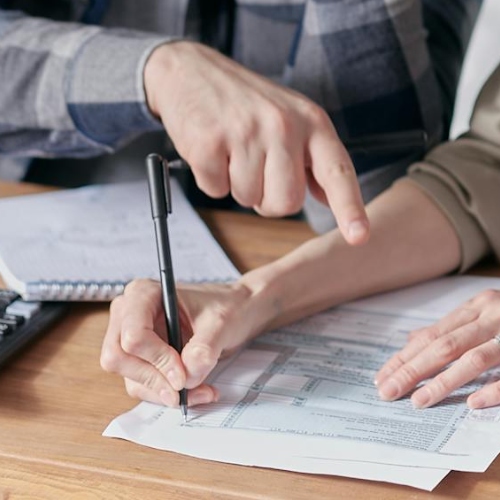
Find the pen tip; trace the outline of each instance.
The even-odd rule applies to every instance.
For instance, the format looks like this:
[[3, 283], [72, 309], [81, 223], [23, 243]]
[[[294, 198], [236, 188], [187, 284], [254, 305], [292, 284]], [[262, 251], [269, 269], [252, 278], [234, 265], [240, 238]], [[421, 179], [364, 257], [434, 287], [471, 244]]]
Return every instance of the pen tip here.
[[183, 418], [184, 423], [187, 423], [188, 417], [187, 408], [188, 407], [183, 405], [181, 408], [182, 412]]

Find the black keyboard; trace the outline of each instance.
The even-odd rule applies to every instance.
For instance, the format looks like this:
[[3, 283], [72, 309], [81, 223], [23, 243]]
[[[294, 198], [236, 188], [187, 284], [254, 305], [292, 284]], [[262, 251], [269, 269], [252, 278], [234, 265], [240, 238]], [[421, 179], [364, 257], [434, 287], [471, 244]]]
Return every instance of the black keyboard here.
[[0, 367], [4, 366], [3, 365], [32, 341], [38, 337], [60, 318], [68, 308], [68, 303], [48, 302], [29, 302], [22, 300], [17, 293], [11, 290], [0, 289]]

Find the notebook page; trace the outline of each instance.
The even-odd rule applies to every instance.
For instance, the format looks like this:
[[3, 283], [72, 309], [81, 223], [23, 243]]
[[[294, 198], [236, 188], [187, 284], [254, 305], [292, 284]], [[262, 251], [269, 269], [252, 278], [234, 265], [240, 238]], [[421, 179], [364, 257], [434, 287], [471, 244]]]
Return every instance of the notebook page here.
[[[23, 283], [45, 281], [128, 281], [137, 277], [148, 277], [157, 279], [159, 275], [153, 222], [151, 216], [148, 189], [146, 182], [91, 186], [70, 190], [0, 200], [0, 256], [6, 270]], [[186, 199], [177, 182], [172, 178], [173, 213], [168, 219], [175, 277], [177, 281], [199, 282], [210, 281], [226, 281], [235, 279], [239, 273], [217, 243], [204, 223]]]

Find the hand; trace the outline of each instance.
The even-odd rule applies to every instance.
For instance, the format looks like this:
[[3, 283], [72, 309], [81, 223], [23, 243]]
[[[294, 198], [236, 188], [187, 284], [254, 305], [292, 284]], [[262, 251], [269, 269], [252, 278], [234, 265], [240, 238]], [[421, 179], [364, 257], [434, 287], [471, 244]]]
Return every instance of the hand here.
[[336, 216], [339, 227], [346, 240], [352, 244], [364, 243], [368, 237], [368, 223], [353, 165], [328, 116], [321, 108], [305, 97], [254, 73], [212, 49], [196, 43], [180, 41], [163, 45], [154, 50], [145, 67], [144, 82], [148, 104], [152, 112], [161, 119], [178, 152], [191, 167], [198, 185], [209, 197], [223, 197], [230, 192], [237, 202], [267, 216], [279, 216], [291, 214], [301, 209], [304, 199], [307, 179], [314, 194], [328, 203]]
[[124, 377], [127, 391], [130, 396], [169, 406], [177, 406], [179, 402], [178, 391], [185, 387], [189, 389], [188, 402], [189, 406], [216, 401], [218, 397], [216, 389], [203, 383], [221, 355], [235, 349], [244, 343], [256, 331], [246, 307], [250, 292], [241, 285], [205, 285], [179, 286], [178, 293], [180, 320], [185, 346], [180, 356], [166, 341], [167, 337], [160, 285], [156, 282], [148, 280], [135, 280], [127, 286], [123, 295], [116, 298], [111, 305], [110, 318], [101, 353], [101, 365], [104, 370], [117, 373]]
[[[500, 364], [500, 345], [494, 338], [500, 331], [500, 290], [488, 290], [480, 294], [449, 314], [434, 325], [412, 332], [407, 345], [387, 362], [378, 373], [375, 379], [381, 398], [385, 400], [394, 400], [403, 396], [423, 380], [433, 376], [435, 377], [413, 393], [411, 400], [418, 409], [431, 406], [442, 400], [454, 390], [471, 381], [489, 369]], [[500, 382], [494, 382], [471, 394], [467, 401], [469, 408], [482, 408], [500, 404]], [[450, 367], [442, 371], [450, 362], [454, 362]]]

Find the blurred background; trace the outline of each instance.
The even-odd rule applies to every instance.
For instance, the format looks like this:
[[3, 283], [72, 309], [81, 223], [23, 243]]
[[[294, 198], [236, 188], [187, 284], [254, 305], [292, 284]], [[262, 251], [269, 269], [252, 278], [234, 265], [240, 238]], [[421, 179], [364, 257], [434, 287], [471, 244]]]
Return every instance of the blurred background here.
[[471, 39], [458, 89], [454, 115], [450, 133], [452, 138], [454, 138], [467, 130], [473, 104], [482, 85], [489, 75], [500, 62], [500, 0], [484, 0], [482, 10]]

